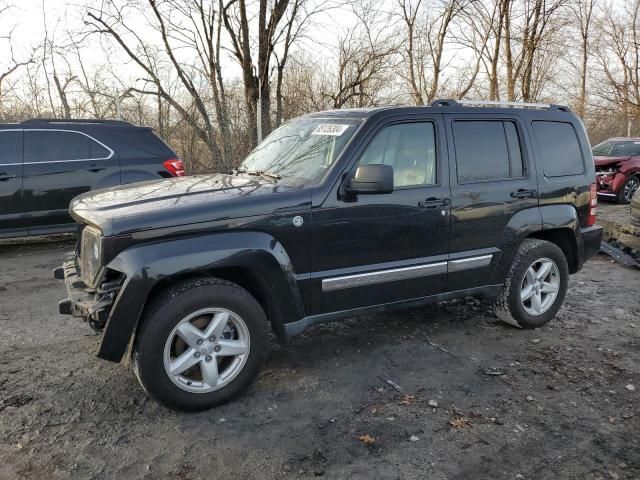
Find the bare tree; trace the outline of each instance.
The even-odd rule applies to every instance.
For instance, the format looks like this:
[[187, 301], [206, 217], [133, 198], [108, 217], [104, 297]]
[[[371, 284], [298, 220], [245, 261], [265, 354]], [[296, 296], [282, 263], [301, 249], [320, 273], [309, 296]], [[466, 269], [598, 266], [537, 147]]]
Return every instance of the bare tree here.
[[[9, 59], [7, 64], [0, 66], [0, 106], [2, 103], [3, 95], [6, 93], [5, 90], [6, 81], [23, 67], [27, 66], [35, 61], [35, 52], [23, 59], [18, 59], [15, 53], [12, 39], [13, 35], [13, 28], [6, 35], [0, 35], [0, 42], [6, 45], [5, 50], [8, 54]], [[11, 6], [5, 3], [0, 3], [0, 18], [3, 18], [10, 14]]]
[[425, 8], [421, 0], [398, 0], [405, 31], [406, 40], [407, 78], [411, 95], [415, 104], [423, 105], [434, 100], [441, 85], [441, 76], [443, 68], [443, 57], [452, 22], [468, 3], [466, 0], [443, 0], [439, 8]]
[[626, 0], [622, 12], [613, 9], [611, 5], [605, 8], [601, 22], [601, 32], [604, 37], [598, 55], [600, 65], [604, 74], [607, 88], [602, 88], [598, 94], [600, 98], [618, 105], [626, 124], [626, 134], [630, 137], [633, 127], [634, 120], [640, 120], [640, 42], [638, 37], [640, 33], [640, 0]]
[[537, 58], [540, 53], [545, 54], [545, 42], [552, 42], [552, 37], [562, 26], [558, 13], [561, 7], [565, 4], [566, 0], [522, 0], [518, 9], [513, 8], [515, 0], [504, 0], [505, 4], [503, 25], [504, 35], [506, 64], [507, 96], [509, 101], [516, 100], [516, 84], [520, 84], [520, 98], [525, 101], [535, 100], [532, 94], [532, 85]]
[[[115, 0], [105, 0], [99, 9], [88, 8], [86, 23], [92, 31], [112, 38], [132, 61], [144, 72], [145, 77], [141, 79], [145, 86], [132, 88], [133, 92], [160, 97], [171, 106], [207, 146], [215, 163], [230, 164], [229, 155], [230, 137], [221, 71], [219, 63], [221, 22], [219, 13], [211, 2], [203, 0], [146, 0], [146, 10], [143, 4], [133, 5]], [[125, 20], [132, 11], [139, 14], [138, 18], [148, 18], [159, 37], [160, 47], [156, 49], [140, 36]], [[177, 96], [171, 94], [158, 59], [159, 53], [179, 80], [195, 109], [191, 109]], [[209, 109], [204, 92], [198, 83], [202, 79], [213, 98], [215, 109]], [[180, 55], [180, 50], [186, 48], [195, 53], [196, 63], [190, 63]], [[211, 110], [216, 121], [212, 120]]]
[[579, 87], [578, 98], [576, 106], [576, 113], [582, 117], [586, 114], [587, 94], [588, 63], [591, 50], [591, 45], [590, 38], [593, 21], [594, 6], [596, 5], [596, 0], [576, 0], [569, 4], [570, 11], [578, 26], [580, 37], [580, 61], [578, 69], [579, 79]]

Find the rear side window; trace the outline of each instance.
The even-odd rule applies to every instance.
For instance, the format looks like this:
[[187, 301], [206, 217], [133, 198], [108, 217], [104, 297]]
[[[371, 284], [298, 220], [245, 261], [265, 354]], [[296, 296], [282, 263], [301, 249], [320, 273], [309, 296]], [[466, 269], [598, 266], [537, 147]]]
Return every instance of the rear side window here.
[[132, 130], [119, 131], [115, 140], [118, 152], [123, 151], [126, 156], [175, 156], [175, 154], [156, 134], [149, 130], [143, 129], [130, 129]]
[[578, 175], [584, 173], [584, 164], [578, 138], [574, 129], [570, 123], [547, 121], [533, 121], [533, 127], [539, 146], [542, 156], [542, 164], [545, 177], [556, 177], [574, 175]]
[[456, 158], [458, 183], [464, 183], [523, 177], [525, 172], [520, 140], [515, 123], [511, 121], [492, 120], [482, 121], [463, 121], [454, 121], [453, 130]]
[[20, 132], [14, 131], [0, 131], [0, 165], [5, 164], [21, 163], [18, 157], [18, 144]]
[[82, 160], [103, 159], [109, 157], [110, 153], [107, 149], [89, 137], [78, 132], [60, 131], [29, 131], [25, 130], [25, 162], [37, 163], [38, 162]]

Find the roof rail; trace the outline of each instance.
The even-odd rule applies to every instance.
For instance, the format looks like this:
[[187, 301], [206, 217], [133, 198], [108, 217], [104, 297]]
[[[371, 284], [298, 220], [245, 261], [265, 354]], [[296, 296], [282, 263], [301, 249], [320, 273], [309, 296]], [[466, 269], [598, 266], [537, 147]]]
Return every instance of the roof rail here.
[[104, 119], [74, 119], [52, 118], [36, 118], [23, 121], [21, 124], [31, 125], [32, 124], [93, 124], [116, 125], [132, 125], [128, 122], [120, 120]]
[[548, 110], [555, 110], [569, 112], [571, 111], [569, 107], [555, 104], [534, 103], [524, 102], [498, 101], [472, 100], [463, 99], [459, 100], [447, 99], [438, 99], [431, 103], [431, 106], [458, 106], [481, 107], [512, 108], [537, 109]]

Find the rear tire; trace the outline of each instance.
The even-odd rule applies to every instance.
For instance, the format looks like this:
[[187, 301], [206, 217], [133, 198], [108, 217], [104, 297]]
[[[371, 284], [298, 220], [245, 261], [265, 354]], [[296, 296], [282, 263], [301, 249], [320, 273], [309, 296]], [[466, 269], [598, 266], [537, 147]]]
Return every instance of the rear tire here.
[[507, 323], [520, 328], [536, 328], [544, 325], [554, 318], [561, 307], [567, 291], [569, 274], [567, 260], [562, 250], [556, 245], [547, 241], [535, 239], [526, 239], [520, 246], [505, 280], [502, 290], [494, 305], [496, 316]]
[[224, 403], [243, 392], [256, 378], [267, 357], [269, 337], [267, 319], [259, 303], [245, 290], [236, 284], [216, 278], [203, 278], [182, 282], [159, 294], [146, 309], [135, 340], [132, 354], [134, 371], [143, 389], [156, 401], [170, 408], [185, 411], [196, 411], [208, 409]]

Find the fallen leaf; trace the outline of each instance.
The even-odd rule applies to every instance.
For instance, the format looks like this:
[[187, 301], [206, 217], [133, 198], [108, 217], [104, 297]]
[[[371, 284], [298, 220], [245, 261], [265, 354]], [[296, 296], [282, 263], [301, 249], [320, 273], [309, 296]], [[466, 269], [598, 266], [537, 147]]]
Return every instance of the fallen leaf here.
[[405, 405], [408, 406], [413, 404], [415, 400], [415, 396], [407, 394], [404, 394], [400, 403], [401, 405]]
[[449, 423], [452, 427], [456, 429], [460, 429], [470, 425], [470, 421], [466, 418], [462, 417], [455, 417], [451, 419], [450, 418]]
[[364, 443], [368, 445], [373, 445], [375, 442], [375, 438], [371, 436], [368, 434], [364, 434], [357, 437], [357, 438]]

